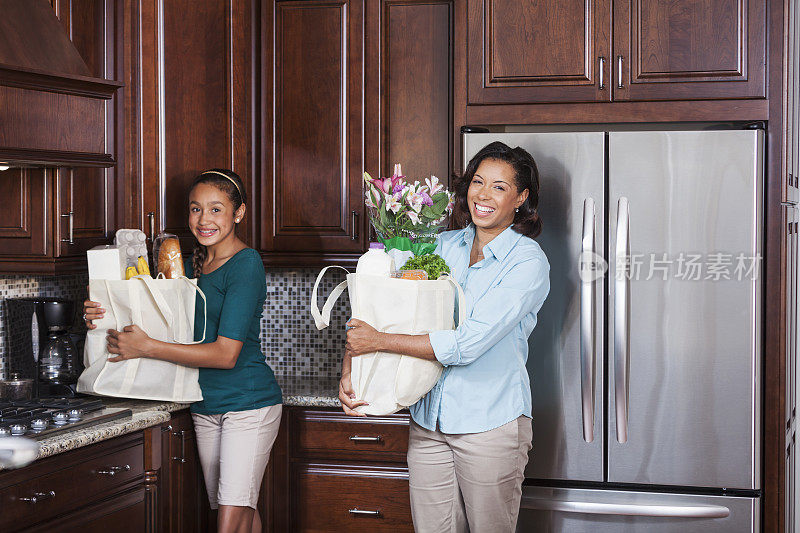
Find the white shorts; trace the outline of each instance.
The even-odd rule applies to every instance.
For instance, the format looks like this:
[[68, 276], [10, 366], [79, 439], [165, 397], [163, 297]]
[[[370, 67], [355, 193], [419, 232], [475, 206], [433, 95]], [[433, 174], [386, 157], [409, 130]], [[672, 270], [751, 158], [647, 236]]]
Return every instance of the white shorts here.
[[261, 484], [272, 447], [276, 439], [281, 420], [282, 404], [257, 409], [213, 415], [192, 414], [200, 460], [211, 509], [218, 509], [219, 505], [246, 506], [256, 509]]

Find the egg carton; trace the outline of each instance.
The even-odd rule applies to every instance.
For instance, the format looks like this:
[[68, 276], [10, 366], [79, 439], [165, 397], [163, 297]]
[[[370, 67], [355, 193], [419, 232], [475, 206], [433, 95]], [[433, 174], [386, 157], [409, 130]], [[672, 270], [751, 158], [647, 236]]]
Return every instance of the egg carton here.
[[119, 247], [124, 258], [127, 266], [136, 266], [138, 257], [143, 256], [148, 262], [148, 256], [146, 238], [145, 234], [141, 230], [135, 229], [121, 229], [116, 232], [114, 244]]

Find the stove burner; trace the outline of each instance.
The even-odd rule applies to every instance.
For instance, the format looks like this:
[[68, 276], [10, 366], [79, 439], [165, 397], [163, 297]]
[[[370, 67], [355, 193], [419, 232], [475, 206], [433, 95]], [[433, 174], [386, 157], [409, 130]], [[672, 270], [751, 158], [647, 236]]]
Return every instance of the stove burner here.
[[18, 401], [10, 401], [0, 400], [0, 437], [26, 435], [36, 439], [46, 438], [56, 433], [68, 431], [73, 428], [89, 426], [131, 416], [131, 410], [122, 408], [105, 408], [102, 400], [91, 397], [80, 397], [78, 398], [47, 398]]

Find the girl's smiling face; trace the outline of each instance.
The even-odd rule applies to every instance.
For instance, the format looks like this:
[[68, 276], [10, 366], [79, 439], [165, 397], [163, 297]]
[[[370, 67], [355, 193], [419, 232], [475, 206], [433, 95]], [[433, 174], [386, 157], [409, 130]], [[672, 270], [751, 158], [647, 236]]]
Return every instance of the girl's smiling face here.
[[517, 191], [515, 170], [509, 163], [495, 159], [484, 159], [476, 170], [467, 192], [467, 203], [472, 220], [476, 227], [488, 230], [499, 229], [504, 229], [513, 223], [515, 215], [515, 209], [525, 201], [528, 195], [528, 190]]
[[234, 236], [234, 232], [237, 222], [244, 216], [245, 206], [240, 206], [238, 210], [234, 210], [233, 204], [228, 195], [217, 187], [207, 183], [199, 183], [191, 191], [189, 197], [189, 228], [202, 246], [213, 246]]

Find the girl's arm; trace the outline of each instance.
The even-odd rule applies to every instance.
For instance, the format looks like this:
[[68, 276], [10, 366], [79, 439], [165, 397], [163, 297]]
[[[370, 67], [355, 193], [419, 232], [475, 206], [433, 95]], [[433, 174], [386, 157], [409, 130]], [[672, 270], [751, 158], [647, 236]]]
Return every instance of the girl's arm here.
[[108, 360], [114, 362], [141, 357], [145, 357], [163, 360], [194, 367], [229, 369], [234, 367], [242, 347], [243, 342], [222, 336], [218, 336], [214, 342], [201, 344], [186, 345], [163, 342], [151, 338], [139, 327], [135, 325], [125, 326], [122, 331], [109, 330], [107, 339], [109, 352], [118, 355]]

